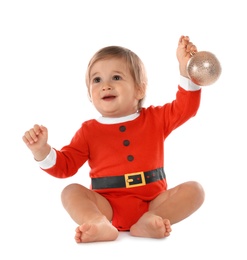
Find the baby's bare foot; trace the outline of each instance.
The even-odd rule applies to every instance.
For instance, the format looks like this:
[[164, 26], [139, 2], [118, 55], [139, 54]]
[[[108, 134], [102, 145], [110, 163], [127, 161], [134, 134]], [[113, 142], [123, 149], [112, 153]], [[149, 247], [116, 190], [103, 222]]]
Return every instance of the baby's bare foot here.
[[170, 223], [171, 222], [167, 219], [163, 219], [160, 217], [151, 213], [147, 212], [139, 219], [137, 223], [133, 225], [130, 229], [130, 234], [133, 236], [144, 237], [157, 238], [161, 238], [169, 236], [171, 231], [172, 231]]
[[99, 241], [112, 241], [118, 238], [118, 230], [113, 226], [111, 224], [106, 218], [99, 218], [101, 219], [96, 219], [81, 225], [76, 228], [75, 241], [78, 243], [96, 242]]

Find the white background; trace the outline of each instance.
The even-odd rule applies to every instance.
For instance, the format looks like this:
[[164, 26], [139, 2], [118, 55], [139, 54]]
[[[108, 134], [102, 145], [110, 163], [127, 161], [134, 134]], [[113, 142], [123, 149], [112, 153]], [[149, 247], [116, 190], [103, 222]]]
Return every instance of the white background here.
[[[1, 124], [0, 132], [1, 154], [0, 189], [0, 236], [1, 242], [0, 259], [86, 259], [114, 259], [119, 256], [142, 259], [157, 256], [162, 259], [246, 259], [246, 200], [247, 196], [245, 180], [247, 171], [246, 162], [246, 116], [247, 108], [245, 95], [246, 91], [246, 27], [247, 23], [245, 1], [193, 1], [129, 0], [115, 1], [111, 0], [69, 1], [48, 0], [38, 1], [25, 1], [1, 0], [0, 5], [0, 102]], [[76, 226], [62, 207], [60, 199], [61, 190], [68, 184], [74, 182], [89, 184], [88, 167], [86, 163], [75, 176], [64, 180], [54, 178], [40, 170], [22, 140], [23, 133], [37, 123], [47, 126], [49, 131], [49, 143], [58, 149], [68, 143], [83, 121], [99, 116], [88, 99], [84, 78], [88, 61], [99, 48], [109, 45], [121, 45], [129, 48], [138, 54], [146, 65], [149, 79], [149, 84], [145, 106], [162, 104], [171, 101], [175, 97], [179, 76], [176, 49], [180, 35], [188, 35], [200, 50], [212, 51], [222, 63], [222, 73], [220, 78], [214, 85], [203, 87], [201, 106], [196, 116], [171, 134], [166, 143], [165, 170], [170, 188], [186, 180], [197, 180], [205, 187], [206, 199], [202, 207], [191, 217], [173, 226], [173, 232], [169, 238], [158, 240], [131, 237], [126, 233], [121, 233], [117, 241], [76, 245], [73, 238]]]

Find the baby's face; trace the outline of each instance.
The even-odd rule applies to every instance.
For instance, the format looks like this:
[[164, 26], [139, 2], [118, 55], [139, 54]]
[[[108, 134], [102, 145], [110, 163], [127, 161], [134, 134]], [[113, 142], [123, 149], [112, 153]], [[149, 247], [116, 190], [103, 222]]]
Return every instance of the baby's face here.
[[90, 78], [89, 85], [89, 89], [91, 100], [97, 110], [105, 117], [121, 117], [129, 115], [137, 112], [138, 106], [138, 102], [142, 97], [141, 91], [137, 89], [139, 89], [135, 84], [128, 67], [126, 63], [123, 59], [115, 58], [111, 58], [98, 61], [92, 66], [89, 77]]

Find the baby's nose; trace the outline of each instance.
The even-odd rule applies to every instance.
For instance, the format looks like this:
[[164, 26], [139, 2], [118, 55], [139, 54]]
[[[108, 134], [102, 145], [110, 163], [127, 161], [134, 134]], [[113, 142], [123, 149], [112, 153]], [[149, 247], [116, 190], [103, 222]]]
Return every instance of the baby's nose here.
[[107, 84], [103, 84], [103, 88], [101, 89], [106, 90], [111, 90], [112, 88], [112, 86], [111, 85], [106, 83]]

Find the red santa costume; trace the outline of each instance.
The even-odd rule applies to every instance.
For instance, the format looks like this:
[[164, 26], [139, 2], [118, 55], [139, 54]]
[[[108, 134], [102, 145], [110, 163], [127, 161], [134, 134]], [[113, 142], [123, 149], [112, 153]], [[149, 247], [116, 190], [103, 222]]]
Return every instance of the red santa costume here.
[[181, 77], [181, 81], [177, 91], [175, 100], [162, 106], [151, 106], [147, 108], [142, 108], [140, 112], [120, 119], [102, 117], [98, 120], [93, 119], [82, 123], [81, 127], [75, 134], [70, 143], [59, 150], [52, 148], [50, 153], [45, 160], [39, 163], [40, 167], [49, 174], [58, 178], [72, 177], [87, 160], [90, 167], [90, 177], [92, 180], [91, 189], [108, 199], [112, 206], [113, 210], [113, 215], [112, 224], [119, 230], [129, 230], [132, 225], [148, 210], [149, 202], [167, 189], [167, 185], [164, 170], [164, 141], [171, 132], [196, 114], [200, 104], [201, 88], [185, 78]]

